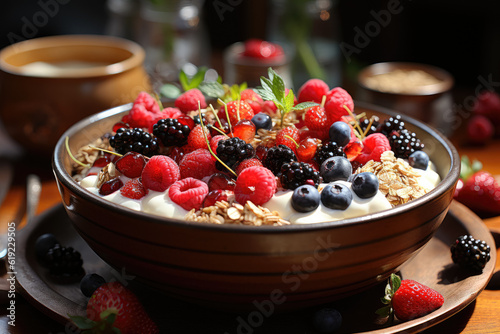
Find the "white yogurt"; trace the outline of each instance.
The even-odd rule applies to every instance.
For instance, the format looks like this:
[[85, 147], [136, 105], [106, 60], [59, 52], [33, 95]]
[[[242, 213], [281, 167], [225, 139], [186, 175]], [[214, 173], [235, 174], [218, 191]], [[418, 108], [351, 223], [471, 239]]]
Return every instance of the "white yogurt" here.
[[[281, 217], [293, 224], [306, 224], [333, 221], [357, 217], [372, 213], [381, 211], [392, 208], [385, 196], [379, 191], [374, 197], [367, 199], [360, 198], [353, 192], [353, 199], [347, 210], [336, 210], [325, 207], [321, 202], [317, 209], [313, 211], [305, 213], [298, 212], [291, 206], [291, 198], [293, 194], [293, 190], [288, 190], [277, 192], [272, 199], [263, 205], [270, 210], [279, 212]], [[330, 184], [338, 183], [346, 185], [351, 191], [351, 182], [337, 181]], [[321, 184], [320, 189], [324, 188], [327, 184]]]

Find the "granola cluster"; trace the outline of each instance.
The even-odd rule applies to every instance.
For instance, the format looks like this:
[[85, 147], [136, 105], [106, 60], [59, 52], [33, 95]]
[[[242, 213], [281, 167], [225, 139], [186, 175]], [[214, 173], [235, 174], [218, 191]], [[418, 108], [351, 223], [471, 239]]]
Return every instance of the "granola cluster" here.
[[418, 180], [420, 176], [405, 160], [395, 157], [393, 151], [386, 151], [381, 156], [381, 162], [371, 160], [363, 166], [357, 169], [356, 173], [367, 172], [372, 172], [379, 178], [379, 189], [386, 197], [392, 206], [403, 204], [420, 197], [427, 193], [429, 189], [426, 189], [419, 184]]
[[230, 203], [226, 201], [217, 201], [214, 206], [205, 207], [197, 211], [193, 209], [186, 215], [185, 220], [190, 221], [202, 222], [216, 224], [234, 224], [258, 226], [267, 225], [278, 226], [289, 225], [289, 222], [281, 218], [277, 212], [272, 212], [268, 209], [264, 207], [256, 205], [248, 200], [244, 206], [237, 203]]

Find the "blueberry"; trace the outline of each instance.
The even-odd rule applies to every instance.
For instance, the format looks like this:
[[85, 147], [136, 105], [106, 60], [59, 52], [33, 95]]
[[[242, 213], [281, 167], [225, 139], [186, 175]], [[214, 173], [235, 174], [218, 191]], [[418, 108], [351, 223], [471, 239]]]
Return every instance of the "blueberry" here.
[[325, 308], [323, 309], [317, 310], [313, 316], [313, 325], [316, 331], [320, 333], [332, 333], [340, 329], [342, 322], [342, 316], [339, 311], [331, 308]]
[[84, 276], [80, 282], [80, 288], [83, 294], [87, 297], [91, 297], [92, 295], [95, 291], [97, 289], [105, 283], [106, 283], [105, 279], [101, 276], [97, 274], [93, 273], [94, 274], [88, 274]]
[[351, 130], [350, 126], [346, 123], [341, 121], [338, 121], [333, 123], [330, 127], [329, 131], [329, 135], [330, 141], [335, 142], [339, 145], [343, 147], [347, 145], [349, 142], [351, 138]]
[[352, 189], [357, 196], [364, 199], [373, 197], [377, 194], [379, 187], [379, 183], [378, 179], [376, 175], [370, 172], [364, 172], [357, 174], [353, 177], [352, 182]]
[[272, 121], [271, 116], [265, 113], [261, 112], [253, 116], [254, 117], [250, 120], [254, 123], [256, 127], [256, 131], [259, 129], [271, 130], [272, 128]]
[[302, 185], [295, 189], [292, 196], [291, 202], [292, 206], [296, 211], [301, 212], [309, 212], [315, 210], [319, 206], [320, 200], [320, 196], [318, 190], [314, 186], [310, 185]]
[[339, 156], [335, 156], [328, 159], [323, 162], [320, 168], [320, 172], [324, 182], [331, 182], [341, 180], [346, 181], [352, 173], [352, 166], [349, 160], [344, 157]]
[[40, 236], [39, 236], [35, 242], [35, 254], [38, 260], [43, 264], [44, 264], [44, 259], [49, 249], [53, 248], [54, 246], [59, 244], [59, 242], [55, 236], [51, 233], [47, 233]]
[[429, 157], [425, 152], [421, 151], [416, 151], [410, 155], [408, 160], [410, 165], [414, 168], [425, 170], [427, 169], [429, 162]]
[[333, 183], [326, 186], [323, 190], [321, 194], [321, 201], [323, 205], [331, 209], [344, 210], [348, 208], [352, 201], [353, 197], [351, 192], [349, 188], [343, 184], [337, 183]]

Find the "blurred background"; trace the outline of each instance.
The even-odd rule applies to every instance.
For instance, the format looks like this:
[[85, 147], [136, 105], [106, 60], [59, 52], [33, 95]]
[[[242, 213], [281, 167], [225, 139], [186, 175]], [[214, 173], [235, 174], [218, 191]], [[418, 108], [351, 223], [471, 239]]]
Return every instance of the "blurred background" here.
[[294, 57], [294, 84], [298, 85], [311, 75], [300, 62], [301, 55], [294, 53], [293, 47], [305, 41], [309, 43], [329, 84], [351, 87], [360, 69], [369, 64], [384, 61], [411, 61], [438, 66], [450, 72], [455, 78], [457, 91], [474, 89], [478, 84], [478, 76], [500, 78], [500, 21], [494, 17], [500, 8], [500, 2], [491, 0], [471, 2], [467, 1], [353, 0], [252, 0], [181, 0], [177, 1], [147, 0], [40, 0], [3, 3], [0, 46], [4, 47], [18, 41], [38, 37], [63, 34], [104, 34], [124, 37], [138, 42], [146, 49], [148, 70], [160, 81], [176, 80], [179, 67], [187, 64], [204, 65], [223, 73], [223, 52], [231, 43], [257, 38], [281, 42], [293, 46], [285, 51]]

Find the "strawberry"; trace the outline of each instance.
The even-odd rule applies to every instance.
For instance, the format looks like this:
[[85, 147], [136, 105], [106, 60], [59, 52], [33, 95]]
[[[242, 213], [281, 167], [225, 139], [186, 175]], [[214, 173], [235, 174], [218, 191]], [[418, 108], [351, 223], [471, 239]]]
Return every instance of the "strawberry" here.
[[159, 333], [158, 327], [148, 315], [136, 295], [120, 283], [115, 281], [103, 284], [91, 296], [87, 304], [87, 318], [74, 316], [70, 317], [77, 326], [82, 329], [88, 330], [88, 333], [115, 333], [117, 328], [123, 334], [130, 334], [141, 333], [148, 334]]
[[382, 299], [382, 302], [387, 305], [377, 310], [377, 314], [384, 317], [392, 317], [392, 313], [401, 321], [406, 321], [421, 317], [434, 311], [442, 306], [444, 302], [443, 296], [438, 292], [416, 281], [408, 279], [402, 280], [398, 275], [392, 274], [386, 287], [385, 291], [385, 295]]
[[288, 126], [278, 131], [276, 137], [276, 146], [280, 145], [284, 145], [289, 147], [295, 154], [297, 147], [298, 143], [300, 140], [299, 130], [294, 126]]
[[500, 215], [500, 186], [492, 175], [485, 171], [478, 171], [465, 181], [456, 198], [460, 202], [473, 211], [481, 215]]
[[469, 143], [473, 144], [482, 145], [487, 144], [493, 138], [494, 132], [494, 127], [490, 120], [484, 116], [480, 115], [474, 115], [468, 122], [466, 128], [467, 138]]
[[[227, 113], [229, 116], [229, 121], [232, 126], [236, 125], [240, 119], [245, 119], [250, 120], [254, 117], [254, 112], [251, 106], [246, 102], [241, 100], [239, 101], [231, 101], [227, 103]], [[222, 105], [220, 108], [218, 114], [219, 118], [227, 121], [226, 106]]]

